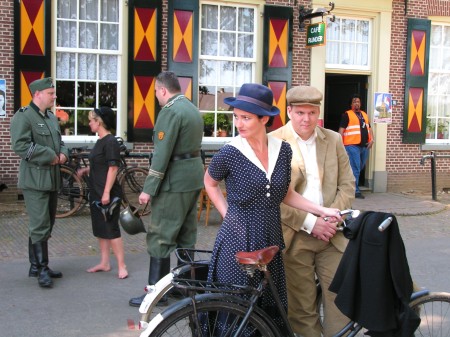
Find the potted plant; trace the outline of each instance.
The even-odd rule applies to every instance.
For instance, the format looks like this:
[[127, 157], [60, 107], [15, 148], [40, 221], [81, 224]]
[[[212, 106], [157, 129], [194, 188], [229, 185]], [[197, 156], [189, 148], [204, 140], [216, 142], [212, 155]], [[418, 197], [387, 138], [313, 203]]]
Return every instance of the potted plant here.
[[437, 127], [437, 137], [438, 139], [442, 139], [444, 138], [444, 134], [447, 132], [448, 128], [448, 123], [446, 122], [439, 121]]
[[427, 118], [426, 131], [426, 139], [433, 139], [435, 136], [435, 129], [436, 125], [434, 120], [429, 118]]
[[228, 136], [228, 132], [230, 131], [230, 127], [229, 114], [222, 113], [218, 113], [217, 116], [217, 120], [218, 136], [220, 137], [224, 137]]

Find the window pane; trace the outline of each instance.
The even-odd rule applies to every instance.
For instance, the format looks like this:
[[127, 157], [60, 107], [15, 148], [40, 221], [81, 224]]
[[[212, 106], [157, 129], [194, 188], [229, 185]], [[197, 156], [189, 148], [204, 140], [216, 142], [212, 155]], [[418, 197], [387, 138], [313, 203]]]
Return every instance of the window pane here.
[[99, 106], [108, 106], [112, 108], [117, 106], [117, 84], [115, 83], [99, 83], [99, 96], [98, 103], [99, 101]]
[[56, 61], [57, 65], [56, 70], [56, 74], [57, 78], [66, 79], [75, 79], [75, 75], [76, 57], [74, 53], [56, 53]]
[[213, 29], [217, 29], [218, 27], [218, 6], [208, 5], [203, 5], [202, 8], [202, 15], [201, 26], [202, 28]]
[[96, 84], [93, 82], [78, 82], [78, 106], [81, 107], [95, 108], [96, 96]]
[[78, 110], [77, 115], [77, 134], [80, 135], [87, 135], [85, 136], [92, 135], [96, 135], [91, 132], [90, 126], [89, 128], [89, 122], [88, 115], [90, 110]]
[[72, 48], [76, 48], [76, 41], [77, 31], [76, 22], [68, 21], [62, 21], [58, 20], [57, 25], [57, 46], [60, 47]]
[[118, 50], [118, 25], [114, 24], [102, 24], [101, 27], [101, 33], [100, 48], [106, 50]]
[[216, 83], [217, 75], [216, 71], [217, 65], [217, 61], [207, 60], [200, 60], [200, 73], [199, 82], [207, 85]]
[[80, 9], [79, 16], [81, 20], [85, 20], [96, 21], [98, 20], [98, 1], [86, 0], [79, 0], [80, 2]]
[[118, 8], [119, 4], [119, 0], [102, 0], [101, 3], [101, 20], [104, 21], [115, 22], [119, 22], [119, 10]]
[[220, 82], [217, 84], [220, 86], [228, 86], [233, 85], [234, 81], [234, 75], [235, 71], [234, 66], [235, 63], [231, 61], [223, 61], [225, 62], [220, 62], [220, 67], [221, 71], [220, 72], [220, 77], [221, 75]]
[[92, 79], [92, 80], [96, 79], [97, 73], [97, 69], [96, 65], [97, 61], [97, 56], [92, 54], [80, 54], [78, 58], [78, 78], [81, 79]]
[[99, 76], [100, 80], [117, 81], [118, 79], [117, 71], [118, 69], [118, 57], [113, 55], [100, 55], [99, 72]]
[[345, 19], [343, 19], [342, 22], [342, 32], [341, 30], [342, 35], [341, 37], [342, 41], [354, 41], [355, 35], [355, 20]]
[[356, 30], [356, 41], [361, 42], [369, 42], [369, 22], [367, 21], [357, 21]]
[[218, 52], [218, 32], [202, 31], [201, 36], [201, 54], [204, 55], [216, 56]]
[[77, 0], [61, 0], [57, 1], [57, 17], [59, 18], [72, 19], [76, 19], [77, 17]]
[[73, 107], [75, 104], [75, 82], [73, 81], [58, 81], [56, 84], [56, 89], [57, 99], [56, 101], [57, 105], [64, 107]]
[[253, 32], [254, 30], [254, 10], [250, 8], [239, 8], [238, 15], [239, 15], [238, 20], [238, 31], [243, 32]]
[[220, 40], [220, 48], [219, 55], [222, 56], [227, 56], [231, 57], [235, 56], [236, 40], [236, 35], [233, 33], [221, 33]]
[[238, 62], [236, 68], [236, 83], [242, 84], [245, 83], [252, 82], [252, 81], [254, 77], [253, 70], [254, 64], [252, 63]]
[[80, 22], [79, 41], [79, 47], [82, 48], [93, 49], [97, 49], [98, 47], [98, 39], [97, 24], [87, 23]]
[[236, 30], [236, 8], [232, 7], [228, 7], [222, 6], [221, 8], [220, 15], [221, 19], [220, 28], [222, 30], [229, 30], [233, 31]]
[[340, 40], [340, 20], [338, 19], [334, 21], [336, 22], [331, 22], [330, 19], [327, 19], [327, 33], [326, 31], [327, 39], [330, 40]]
[[254, 49], [253, 40], [254, 42], [254, 37], [253, 35], [243, 34], [239, 34], [238, 37], [238, 57], [249, 58], [253, 58]]
[[432, 47], [440, 47], [442, 40], [442, 31], [443, 27], [441, 26], [436, 26], [432, 25], [431, 31], [431, 35], [430, 40], [431, 38], [431, 43], [430, 43]]

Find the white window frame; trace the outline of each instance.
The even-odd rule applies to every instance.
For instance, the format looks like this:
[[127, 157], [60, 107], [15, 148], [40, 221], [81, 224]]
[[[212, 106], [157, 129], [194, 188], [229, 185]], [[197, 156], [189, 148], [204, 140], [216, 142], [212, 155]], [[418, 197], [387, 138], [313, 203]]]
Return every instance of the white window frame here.
[[[199, 30], [198, 34], [199, 42], [199, 66], [201, 60], [222, 61], [241, 62], [252, 63], [252, 77], [251, 82], [256, 82], [258, 74], [258, 66], [260, 66], [260, 61], [258, 57], [261, 48], [259, 43], [260, 39], [260, 34], [263, 34], [262, 29], [262, 23], [259, 17], [259, 6], [254, 3], [228, 2], [206, 1], [200, 1], [199, 12]], [[254, 11], [254, 24], [253, 37], [254, 52], [252, 58], [230, 57], [221, 56], [201, 55], [202, 40], [201, 39], [202, 33], [205, 29], [202, 28], [202, 5], [222, 6], [238, 8], [252, 8]], [[211, 137], [204, 136], [203, 139], [208, 142], [222, 142], [230, 137], [218, 137], [216, 134], [217, 130], [217, 126], [215, 122], [213, 133]], [[199, 86], [215, 87], [215, 90], [218, 91], [225, 86], [220, 84], [220, 71], [219, 74], [219, 83], [204, 83], [200, 82], [200, 65], [198, 77], [199, 79]], [[200, 110], [201, 114], [210, 113], [219, 114], [218, 103], [216, 98], [215, 105], [215, 110]], [[236, 83], [234, 78], [233, 81], [233, 96], [237, 95], [240, 88], [243, 83]], [[231, 137], [236, 136], [235, 135], [235, 131], [233, 114], [229, 112], [229, 119], [232, 123], [231, 128]], [[261, 26], [261, 29], [257, 29]]]
[[[125, 35], [122, 33], [124, 21], [124, 5], [122, 1], [118, 1], [118, 8], [119, 12], [118, 23], [118, 50], [94, 49], [57, 47], [58, 21], [60, 20], [57, 16], [57, 12], [58, 0], [52, 2], [53, 24], [52, 44], [55, 62], [53, 62], [52, 74], [55, 74], [54, 77], [55, 82], [67, 80], [75, 81], [75, 106], [71, 107], [60, 107], [61, 110], [69, 109], [76, 112], [78, 110], [89, 111], [93, 108], [79, 108], [77, 97], [77, 82], [89, 82], [96, 83], [96, 90], [98, 94], [99, 83], [117, 83], [117, 88], [116, 101], [117, 106], [112, 109], [117, 112], [116, 119], [116, 135], [121, 136], [126, 128], [126, 123], [124, 126], [120, 114], [121, 109], [123, 92], [126, 85], [122, 77], [123, 73], [122, 69], [123, 63], [124, 52], [123, 48]], [[99, 66], [97, 68], [96, 80], [78, 79], [78, 57], [76, 56], [75, 79], [59, 78], [57, 76], [56, 63], [57, 53], [85, 54], [97, 55], [97, 59], [102, 55], [113, 55], [117, 56], [117, 81], [100, 80], [99, 75]], [[67, 135], [63, 134], [62, 140], [68, 143], [75, 142], [91, 143], [98, 139], [98, 135]], [[79, 23], [86, 21], [78, 19], [62, 19], [69, 21], [77, 22], [77, 28], [76, 45], [79, 46]], [[98, 41], [101, 41], [101, 30], [98, 28]], [[98, 21], [92, 21], [99, 24], [111, 22], [101, 21], [100, 17]], [[95, 0], [100, 8], [100, 4], [101, 0]], [[79, 0], [77, 0], [77, 8], [79, 9]], [[96, 102], [96, 108], [100, 102]], [[101, 12], [99, 8], [99, 16]], [[55, 93], [58, 97], [58, 92]], [[56, 105], [54, 109], [56, 112]]]
[[[328, 69], [356, 70], [361, 71], [371, 71], [372, 67], [372, 54], [373, 32], [374, 26], [373, 19], [369, 18], [356, 17], [348, 16], [336, 16], [335, 21], [344, 19], [360, 21], [367, 21], [369, 24], [369, 30], [368, 39], [367, 43], [365, 42], [360, 42], [355, 40], [351, 41], [347, 41], [337, 40], [330, 39], [329, 34], [327, 34], [326, 39], [326, 46], [328, 46], [330, 42], [335, 42], [339, 43], [339, 52], [341, 52], [341, 44], [344, 42], [352, 42], [356, 47], [356, 44], [367, 44], [368, 49], [367, 50], [367, 66], [350, 64], [332, 63], [328, 63], [328, 60], [326, 60], [325, 67]], [[327, 25], [330, 19], [331, 18], [327, 18]], [[342, 27], [342, 25], [339, 26]]]

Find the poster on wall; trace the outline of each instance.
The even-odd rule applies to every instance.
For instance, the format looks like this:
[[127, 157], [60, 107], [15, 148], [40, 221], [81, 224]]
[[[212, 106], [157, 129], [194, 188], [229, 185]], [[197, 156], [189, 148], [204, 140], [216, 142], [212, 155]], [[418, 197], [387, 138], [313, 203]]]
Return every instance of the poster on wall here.
[[392, 93], [380, 93], [378, 92], [374, 94], [374, 110], [373, 114], [374, 118], [374, 123], [379, 123], [392, 124]]
[[4, 79], [0, 79], [0, 118], [6, 118], [6, 80]]

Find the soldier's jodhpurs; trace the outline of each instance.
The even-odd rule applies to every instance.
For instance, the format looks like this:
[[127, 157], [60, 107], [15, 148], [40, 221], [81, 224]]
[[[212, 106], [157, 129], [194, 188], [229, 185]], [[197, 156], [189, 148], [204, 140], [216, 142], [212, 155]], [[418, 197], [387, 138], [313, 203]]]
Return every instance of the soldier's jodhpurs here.
[[43, 191], [24, 189], [23, 192], [26, 208], [29, 218], [29, 236], [31, 239], [32, 243], [46, 241], [50, 238], [55, 219], [57, 204], [58, 191]]

